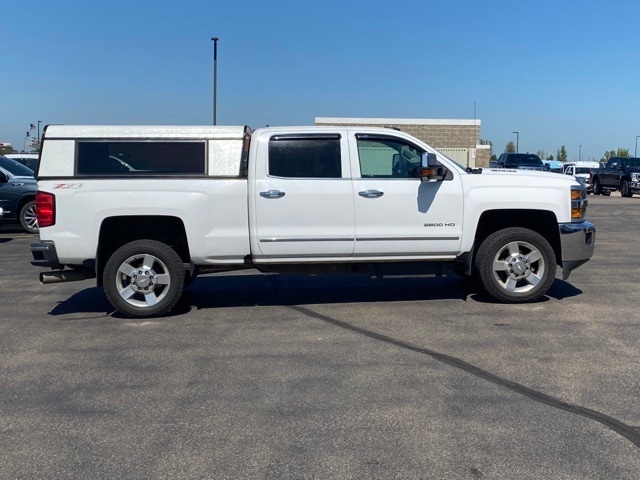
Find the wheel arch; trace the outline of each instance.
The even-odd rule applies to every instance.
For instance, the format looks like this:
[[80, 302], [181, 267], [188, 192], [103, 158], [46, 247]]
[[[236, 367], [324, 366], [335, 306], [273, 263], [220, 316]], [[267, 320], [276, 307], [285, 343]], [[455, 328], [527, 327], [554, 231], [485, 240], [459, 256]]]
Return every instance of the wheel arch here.
[[544, 210], [512, 209], [506, 209], [504, 210], [491, 210], [483, 212], [479, 220], [474, 240], [474, 247], [473, 256], [475, 256], [479, 247], [486, 238], [492, 233], [505, 228], [514, 227], [525, 228], [536, 232], [546, 238], [554, 251], [557, 265], [561, 265], [562, 261], [561, 242], [557, 218], [553, 212]]
[[25, 204], [31, 201], [35, 201], [36, 195], [35, 197], [35, 192], [31, 193], [21, 196], [19, 199], [17, 203], [16, 212], [17, 217]]
[[170, 216], [118, 216], [103, 219], [100, 229], [98, 247], [96, 255], [96, 276], [98, 286], [102, 286], [102, 276], [106, 262], [115, 251], [122, 246], [133, 241], [144, 239], [154, 240], [165, 244], [173, 248], [184, 263], [190, 263], [190, 255], [185, 227], [181, 218]]

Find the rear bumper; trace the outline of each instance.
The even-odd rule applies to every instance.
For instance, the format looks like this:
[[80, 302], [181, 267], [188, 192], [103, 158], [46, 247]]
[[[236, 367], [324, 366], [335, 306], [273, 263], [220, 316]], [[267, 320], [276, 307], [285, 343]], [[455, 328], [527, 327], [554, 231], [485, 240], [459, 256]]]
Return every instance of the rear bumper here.
[[39, 279], [40, 283], [45, 284], [78, 281], [97, 277], [95, 271], [90, 265], [78, 265], [69, 269], [63, 270], [64, 266], [60, 263], [55, 246], [54, 241], [42, 241], [29, 245], [33, 258], [30, 264], [41, 267], [50, 267], [53, 271], [39, 273]]
[[595, 246], [596, 230], [594, 225], [586, 221], [579, 223], [568, 223], [559, 225], [562, 258], [563, 280], [567, 279], [572, 271], [588, 261], [593, 255]]
[[30, 264], [41, 267], [49, 267], [55, 269], [61, 269], [62, 265], [60, 264], [54, 242], [46, 240], [30, 244], [30, 248], [33, 259]]

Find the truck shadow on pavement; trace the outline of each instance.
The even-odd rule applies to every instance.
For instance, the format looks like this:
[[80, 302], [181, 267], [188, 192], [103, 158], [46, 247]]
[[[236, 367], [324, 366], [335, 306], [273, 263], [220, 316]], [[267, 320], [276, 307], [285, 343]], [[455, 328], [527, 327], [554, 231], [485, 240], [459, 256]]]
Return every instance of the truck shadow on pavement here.
[[[453, 275], [439, 278], [371, 278], [367, 276], [343, 275], [311, 276], [296, 276], [245, 274], [228, 276], [205, 276], [197, 278], [184, 292], [182, 298], [169, 316], [184, 315], [194, 309], [199, 310], [232, 307], [324, 304], [339, 303], [359, 303], [448, 300], [472, 301], [482, 303], [498, 303], [477, 288], [474, 282]], [[93, 313], [116, 318], [123, 318], [110, 305], [102, 289], [94, 287], [82, 290], [57, 305], [49, 314], [55, 316], [67, 315], [77, 313]], [[578, 295], [583, 292], [563, 280], [556, 279], [548, 293], [538, 302], [547, 302], [552, 298], [558, 300]]]

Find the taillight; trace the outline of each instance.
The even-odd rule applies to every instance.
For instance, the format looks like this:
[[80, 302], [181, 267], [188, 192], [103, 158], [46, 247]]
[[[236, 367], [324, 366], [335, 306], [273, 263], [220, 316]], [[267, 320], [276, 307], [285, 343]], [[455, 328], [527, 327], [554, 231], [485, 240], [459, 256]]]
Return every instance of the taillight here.
[[51, 226], [55, 225], [55, 195], [47, 192], [37, 191], [36, 196], [36, 215], [39, 228]]

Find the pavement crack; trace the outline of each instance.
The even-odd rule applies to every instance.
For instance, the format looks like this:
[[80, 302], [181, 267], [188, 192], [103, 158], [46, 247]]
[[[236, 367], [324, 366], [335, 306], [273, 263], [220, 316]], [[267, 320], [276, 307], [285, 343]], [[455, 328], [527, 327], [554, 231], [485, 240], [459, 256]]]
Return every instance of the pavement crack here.
[[640, 431], [637, 426], [631, 426], [601, 412], [578, 405], [571, 404], [553, 396], [537, 391], [518, 383], [505, 379], [458, 358], [406, 342], [329, 317], [300, 306], [288, 306], [294, 310], [308, 316], [367, 337], [411, 351], [425, 355], [445, 364], [466, 372], [538, 402], [569, 413], [597, 422], [615, 432], [629, 441], [640, 449]]

